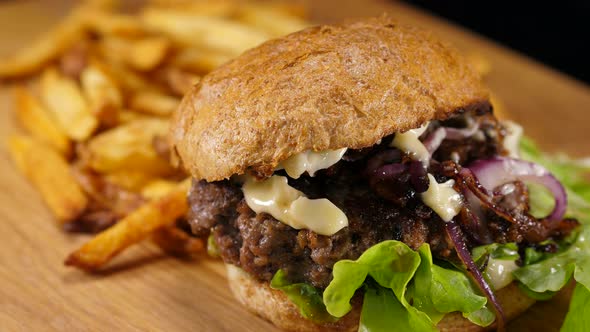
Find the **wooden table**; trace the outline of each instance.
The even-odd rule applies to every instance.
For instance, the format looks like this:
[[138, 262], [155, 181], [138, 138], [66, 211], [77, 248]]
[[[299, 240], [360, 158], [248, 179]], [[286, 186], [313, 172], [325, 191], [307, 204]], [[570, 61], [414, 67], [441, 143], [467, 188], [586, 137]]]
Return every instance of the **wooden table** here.
[[[114, 261], [108, 270], [96, 275], [89, 275], [63, 266], [62, 261], [69, 252], [85, 241], [86, 237], [66, 234], [57, 229], [35, 190], [17, 173], [2, 146], [0, 153], [0, 331], [226, 331], [274, 331], [270, 324], [250, 314], [235, 302], [225, 284], [224, 270], [220, 262], [203, 257], [195, 261], [183, 261], [164, 256], [156, 249], [148, 245], [133, 248]], [[586, 86], [453, 25], [401, 4], [367, 1], [309, 0], [313, 18], [323, 23], [349, 17], [377, 15], [385, 11], [402, 20], [430, 28], [466, 52], [477, 52], [490, 60], [493, 69], [486, 79], [489, 85], [505, 104], [514, 118], [525, 126], [526, 132], [550, 151], [564, 151], [579, 156], [590, 154], [590, 146], [587, 142], [590, 137], [590, 89]], [[23, 45], [57, 19], [69, 1], [15, 1], [0, 3], [0, 54], [5, 54], [15, 47]], [[527, 314], [511, 324], [510, 331], [557, 331], [567, 307], [567, 293], [535, 306]], [[0, 87], [0, 141], [15, 130], [12, 117], [11, 104], [6, 87]]]

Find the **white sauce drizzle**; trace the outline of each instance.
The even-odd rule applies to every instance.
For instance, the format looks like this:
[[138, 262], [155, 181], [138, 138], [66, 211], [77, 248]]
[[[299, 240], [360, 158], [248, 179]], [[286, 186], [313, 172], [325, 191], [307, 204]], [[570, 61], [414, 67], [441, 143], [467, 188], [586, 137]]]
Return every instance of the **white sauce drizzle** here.
[[494, 290], [498, 290], [509, 285], [513, 281], [513, 277], [512, 272], [519, 268], [516, 264], [514, 260], [501, 260], [490, 258], [484, 272], [487, 274], [490, 283]]
[[344, 148], [336, 150], [330, 150], [315, 152], [310, 150], [296, 154], [281, 162], [277, 168], [278, 169], [284, 169], [291, 178], [296, 179], [300, 177], [306, 170], [308, 174], [313, 177], [318, 170], [325, 169], [339, 162], [348, 148]]
[[428, 206], [446, 222], [451, 221], [460, 211], [463, 203], [461, 195], [453, 189], [454, 180], [449, 180], [443, 183], [438, 183], [432, 174], [428, 174], [429, 181], [429, 186], [427, 190], [421, 194], [423, 202]]
[[426, 130], [429, 124], [429, 121], [422, 126], [418, 128], [409, 130], [403, 133], [396, 133], [392, 142], [391, 146], [395, 147], [409, 154], [413, 159], [421, 162], [425, 165], [428, 165], [430, 157], [429, 152], [419, 139], [419, 138]]
[[[437, 183], [436, 180], [432, 174], [428, 174], [429, 182], [429, 186], [426, 192], [422, 193], [421, 197], [425, 205], [429, 207], [436, 213], [446, 222], [450, 221], [454, 217], [460, 212], [463, 203], [461, 195], [453, 189], [454, 179], [441, 184]], [[424, 165], [428, 166], [430, 159], [430, 154], [419, 138], [426, 130], [429, 124], [428, 122], [421, 127], [402, 133], [396, 133], [392, 142], [391, 146], [395, 147], [409, 154], [412, 159], [419, 161]]]
[[502, 124], [506, 129], [508, 134], [504, 138], [503, 145], [505, 149], [509, 152], [509, 156], [513, 158], [519, 158], [520, 154], [519, 149], [519, 145], [521, 138], [523, 134], [523, 128], [515, 122], [509, 120], [503, 120]]
[[250, 208], [257, 213], [268, 213], [278, 220], [296, 229], [308, 229], [322, 235], [333, 235], [341, 229], [348, 226], [348, 220], [346, 216], [340, 209], [327, 199], [309, 199], [301, 192], [289, 186], [286, 177], [274, 175], [268, 179], [261, 181], [256, 181], [253, 177], [248, 177], [242, 188], [247, 203]]

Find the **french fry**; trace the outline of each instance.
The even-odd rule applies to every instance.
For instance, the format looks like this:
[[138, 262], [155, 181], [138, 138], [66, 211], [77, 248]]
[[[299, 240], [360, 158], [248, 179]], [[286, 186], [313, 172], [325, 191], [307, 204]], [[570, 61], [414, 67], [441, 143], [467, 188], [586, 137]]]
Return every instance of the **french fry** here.
[[213, 51], [199, 48], [190, 47], [192, 48], [186, 48], [178, 52], [170, 62], [175, 66], [190, 71], [202, 74], [205, 74], [218, 67], [232, 58], [230, 55], [217, 51]]
[[190, 45], [220, 51], [234, 56], [269, 39], [270, 36], [264, 32], [244, 24], [217, 17], [200, 16], [177, 10], [168, 9], [160, 10], [149, 8], [140, 13], [143, 21], [148, 27], [166, 34], [179, 43], [185, 45]]
[[26, 130], [38, 140], [47, 144], [52, 147], [63, 156], [68, 158], [71, 152], [71, 145], [69, 139], [65, 134], [55, 123], [48, 110], [44, 108], [34, 96], [22, 86], [17, 86], [14, 90], [15, 101], [16, 105], [16, 113], [20, 123]]
[[106, 131], [92, 138], [88, 143], [88, 163], [90, 167], [96, 171], [103, 173], [110, 173], [124, 170], [141, 172], [154, 175], [163, 175], [171, 173], [175, 170], [169, 165], [168, 161], [160, 157], [153, 148], [152, 143], [154, 137], [167, 134], [169, 125], [167, 120], [148, 119], [132, 122]]
[[65, 75], [72, 78], [77, 80], [87, 64], [90, 51], [90, 44], [83, 40], [71, 47], [62, 54], [59, 60], [59, 67], [61, 72]]
[[172, 9], [179, 10], [192, 15], [212, 16], [219, 17], [227, 17], [232, 15], [235, 13], [237, 5], [234, 0], [201, 1], [188, 0], [165, 0], [161, 1], [149, 1], [152, 3], [147, 7], [155, 10]]
[[109, 13], [102, 11], [94, 11], [88, 15], [86, 23], [91, 31], [103, 35], [115, 35], [129, 37], [135, 37], [144, 35], [147, 33], [146, 28], [136, 16], [123, 14]]
[[15, 136], [8, 141], [9, 151], [18, 168], [39, 191], [64, 230], [76, 232], [103, 232], [69, 256], [65, 263], [87, 270], [97, 270], [124, 249], [148, 237], [166, 253], [187, 256], [202, 252], [206, 246], [203, 240], [190, 235], [182, 217], [187, 212], [186, 192], [190, 186], [190, 180], [178, 182], [183, 173], [176, 166], [167, 138], [170, 114], [179, 106], [181, 97], [200, 81], [201, 77], [242, 52], [274, 36], [281, 35], [305, 26], [303, 6], [288, 4], [249, 3], [239, 0], [147, 0], [138, 11], [122, 11], [121, 0], [84, 0], [63, 22], [37, 42], [6, 61], [0, 60], [0, 79], [37, 74], [40, 91], [38, 99], [21, 85], [14, 89], [17, 119], [33, 137]]
[[110, 72], [106, 69], [104, 65], [96, 61], [92, 61], [82, 72], [80, 78], [82, 89], [86, 97], [91, 104], [99, 104], [104, 101], [117, 107], [122, 107], [123, 101], [123, 97]]
[[140, 91], [132, 96], [130, 102], [130, 106], [133, 110], [158, 116], [170, 116], [178, 106], [181, 103], [179, 98], [152, 91]]
[[149, 71], [161, 64], [171, 49], [172, 45], [170, 39], [159, 36], [147, 37], [136, 39], [124, 38], [114, 35], [107, 35], [98, 44], [98, 49], [101, 55], [106, 58], [111, 62], [128, 65], [134, 69], [140, 71]]
[[163, 74], [165, 83], [171, 92], [177, 96], [181, 97], [185, 95], [190, 89], [200, 81], [201, 77], [197, 75], [179, 69], [174, 67], [170, 67], [165, 69]]
[[165, 253], [176, 256], [184, 257], [204, 252], [205, 244], [203, 239], [192, 237], [184, 231], [174, 226], [168, 226], [158, 229], [152, 236], [152, 241], [162, 249]]
[[129, 52], [130, 48], [129, 43], [132, 39], [129, 39], [114, 35], [106, 35], [96, 43], [96, 48], [97, 52], [101, 58], [105, 59], [109, 64], [115, 64], [119, 65], [126, 64], [126, 57]]
[[96, 61], [93, 61], [81, 71], [80, 79], [82, 90], [90, 106], [90, 110], [99, 121], [109, 127], [115, 126], [118, 122], [118, 110], [122, 107], [123, 101], [122, 94], [111, 75], [105, 68], [105, 66], [100, 64]]
[[92, 113], [78, 86], [75, 81], [58, 73], [55, 68], [48, 68], [43, 73], [41, 79], [41, 98], [45, 104], [52, 113], [62, 130], [72, 139], [78, 141], [82, 141], [90, 137], [98, 125], [98, 120]]
[[120, 218], [127, 215], [142, 205], [146, 201], [140, 194], [126, 190], [119, 186], [108, 181], [104, 176], [82, 169], [78, 167], [74, 167], [72, 173], [78, 183], [86, 194], [91, 200], [91, 204], [89, 204], [89, 208], [85, 213], [103, 210], [110, 211]]
[[126, 54], [126, 61], [135, 69], [141, 71], [147, 71], [152, 70], [162, 63], [171, 48], [171, 44], [168, 39], [161, 37], [151, 37], [134, 41], [134, 42], [130, 44], [130, 48], [129, 53]]
[[178, 182], [160, 179], [155, 179], [146, 184], [141, 190], [141, 194], [144, 198], [149, 199], [155, 199], [164, 196], [175, 188]]
[[0, 59], [0, 78], [11, 78], [29, 75], [38, 71], [49, 62], [56, 58], [63, 52], [74, 44], [78, 40], [82, 39], [84, 32], [84, 27], [83, 20], [85, 9], [79, 8], [75, 10], [57, 26], [43, 35], [35, 42], [29, 46], [21, 50], [12, 57], [4, 59]]
[[161, 136], [155, 136], [152, 140], [152, 146], [155, 152], [162, 158], [168, 160], [170, 160], [171, 156], [171, 148], [170, 143], [167, 137], [163, 136], [159, 135]]
[[274, 37], [278, 37], [284, 35], [303, 29], [309, 26], [309, 22], [304, 20], [299, 17], [278, 10], [274, 7], [268, 5], [256, 4], [244, 4], [241, 8], [238, 18], [244, 22], [260, 29], [268, 33]]
[[74, 44], [84, 38], [86, 33], [89, 14], [98, 11], [108, 11], [113, 9], [115, 5], [115, 1], [107, 0], [88, 0], [83, 2], [72, 10], [68, 16], [52, 29], [42, 35], [38, 40], [27, 47], [20, 50], [12, 56], [4, 59], [0, 59], [0, 78], [15, 78], [32, 74], [42, 69], [45, 65], [59, 57], [64, 51], [68, 49]]
[[106, 210], [87, 211], [74, 221], [63, 225], [63, 229], [68, 232], [85, 233], [95, 234], [108, 228], [115, 224], [121, 217], [112, 211], [105, 209]]
[[109, 72], [113, 74], [118, 84], [124, 92], [130, 94], [135, 91], [142, 90], [148, 90], [153, 89], [153, 86], [143, 77], [137, 73], [131, 70], [121, 63], [116, 61], [111, 61], [108, 59], [104, 59], [108, 61]]
[[139, 192], [153, 181], [155, 177], [153, 174], [150, 174], [136, 171], [126, 170], [119, 171], [108, 173], [104, 175], [105, 180], [127, 190]]
[[76, 251], [69, 255], [65, 262], [66, 265], [75, 266], [84, 270], [93, 271], [103, 266], [119, 253], [128, 247], [150, 236], [158, 229], [174, 223], [176, 219], [184, 215], [188, 208], [186, 198], [187, 192], [190, 186], [190, 180], [188, 179], [178, 184], [174, 190], [167, 195], [156, 200], [150, 201], [126, 217], [110, 228], [100, 233]]
[[265, 3], [264, 5], [271, 10], [275, 11], [275, 12], [290, 16], [297, 17], [304, 20], [308, 18], [308, 8], [301, 3], [291, 2], [277, 2], [275, 3]]
[[118, 123], [121, 124], [126, 124], [140, 120], [147, 120], [154, 119], [154, 118], [158, 119], [158, 117], [157, 117], [143, 113], [136, 112], [131, 110], [122, 110], [118, 112]]
[[70, 168], [65, 159], [54, 150], [31, 138], [24, 136], [14, 136], [9, 139], [8, 146], [11, 155], [20, 171], [28, 178], [41, 194], [46, 203], [55, 216], [58, 221], [63, 224], [74, 220], [81, 215], [88, 203], [87, 198], [71, 173]]

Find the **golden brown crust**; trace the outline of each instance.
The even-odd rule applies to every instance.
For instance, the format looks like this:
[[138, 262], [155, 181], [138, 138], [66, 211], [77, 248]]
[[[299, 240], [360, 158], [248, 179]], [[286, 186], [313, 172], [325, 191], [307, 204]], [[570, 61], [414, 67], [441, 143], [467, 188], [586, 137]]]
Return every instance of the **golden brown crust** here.
[[[357, 331], [362, 303], [353, 303], [353, 310], [335, 324], [318, 325], [302, 317], [298, 309], [282, 292], [271, 289], [267, 283], [257, 281], [235, 266], [226, 264], [228, 281], [235, 297], [252, 312], [270, 321], [275, 325], [283, 330], [297, 332], [344, 331]], [[527, 310], [535, 301], [529, 298], [520, 291], [516, 284], [512, 283], [496, 293], [508, 320], [512, 319]], [[485, 331], [486, 329], [471, 323], [459, 313], [452, 313], [446, 315], [437, 326], [441, 332], [474, 332]], [[495, 327], [491, 325], [488, 329]]]
[[313, 27], [260, 45], [210, 73], [186, 96], [174, 117], [171, 138], [175, 150], [186, 168], [195, 178], [216, 181], [249, 171], [264, 174], [272, 171], [280, 161], [296, 153], [311, 149], [316, 151], [346, 147], [357, 148], [371, 146], [384, 136], [417, 127], [426, 121], [444, 118], [461, 109], [489, 109], [488, 92], [483, 86], [476, 71], [452, 48], [436, 39], [428, 32], [401, 24], [385, 16], [339, 25]]

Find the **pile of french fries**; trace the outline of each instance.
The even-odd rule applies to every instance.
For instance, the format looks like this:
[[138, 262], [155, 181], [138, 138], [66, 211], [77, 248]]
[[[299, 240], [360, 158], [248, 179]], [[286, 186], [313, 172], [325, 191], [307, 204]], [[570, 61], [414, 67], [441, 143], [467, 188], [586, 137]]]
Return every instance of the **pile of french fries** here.
[[17, 167], [37, 189], [60, 226], [69, 231], [99, 233], [66, 259], [66, 264], [90, 271], [101, 268], [124, 249], [145, 239], [150, 239], [167, 253], [178, 255], [191, 255], [203, 252], [207, 240], [191, 236], [185, 217], [188, 209], [186, 195], [191, 183], [188, 175], [170, 162], [167, 135], [170, 117], [183, 95], [208, 72], [244, 51], [268, 39], [301, 29], [309, 25], [304, 19], [304, 9], [293, 5], [227, 1], [192, 1], [172, 0], [148, 1], [137, 8], [124, 8], [127, 3], [123, 1], [96, 0], [82, 2], [57, 26], [31, 45], [7, 59], [0, 59], [0, 79], [7, 81], [13, 90], [16, 117], [25, 134], [13, 134], [6, 144]]

